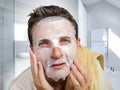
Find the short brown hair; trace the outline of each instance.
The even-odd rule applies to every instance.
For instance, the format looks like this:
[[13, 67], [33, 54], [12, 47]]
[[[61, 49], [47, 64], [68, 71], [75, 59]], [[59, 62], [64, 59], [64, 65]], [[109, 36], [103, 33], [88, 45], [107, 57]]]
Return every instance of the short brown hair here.
[[33, 26], [39, 22], [41, 20], [47, 17], [54, 16], [59, 16], [64, 18], [71, 22], [74, 27], [76, 33], [75, 36], [77, 40], [78, 36], [78, 26], [75, 20], [71, 14], [65, 9], [61, 7], [53, 5], [49, 5], [51, 6], [41, 6], [33, 10], [33, 12], [29, 14], [30, 17], [28, 21], [28, 36], [30, 44], [32, 45], [32, 30]]

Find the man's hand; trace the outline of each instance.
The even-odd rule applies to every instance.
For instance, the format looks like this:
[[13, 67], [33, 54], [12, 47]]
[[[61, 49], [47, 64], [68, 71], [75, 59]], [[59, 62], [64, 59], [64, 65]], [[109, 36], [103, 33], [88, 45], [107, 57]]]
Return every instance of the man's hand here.
[[31, 64], [31, 68], [33, 79], [34, 85], [36, 86], [37, 90], [53, 90], [53, 89], [50, 85], [45, 78], [45, 77], [42, 64], [40, 63], [42, 62], [37, 62], [36, 56], [35, 55], [31, 49], [30, 50], [30, 58]]
[[83, 62], [78, 61], [78, 59], [77, 59], [75, 60], [74, 61], [74, 62], [71, 67], [71, 71], [69, 77], [71, 78], [74, 88], [74, 90], [90, 90], [91, 81], [91, 79], [92, 81], [91, 76], [89, 72], [82, 63]]

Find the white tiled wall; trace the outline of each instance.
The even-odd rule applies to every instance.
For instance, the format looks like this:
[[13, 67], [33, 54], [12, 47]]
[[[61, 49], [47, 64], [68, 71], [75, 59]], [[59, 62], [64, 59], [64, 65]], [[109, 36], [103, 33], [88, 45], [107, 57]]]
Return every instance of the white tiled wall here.
[[13, 4], [13, 0], [0, 0], [0, 90], [8, 90], [8, 87], [9, 85], [13, 79], [13, 6], [14, 6]]
[[15, 78], [27, 68], [30, 66], [30, 61], [29, 57], [24, 58], [16, 57], [15, 60], [15, 65], [14, 74], [14, 78]]

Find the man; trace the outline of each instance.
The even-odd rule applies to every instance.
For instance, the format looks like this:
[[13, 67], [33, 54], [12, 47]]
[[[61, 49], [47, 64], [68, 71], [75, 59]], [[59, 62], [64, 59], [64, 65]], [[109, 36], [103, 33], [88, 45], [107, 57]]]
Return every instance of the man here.
[[103, 61], [102, 63], [103, 58], [102, 56], [89, 50], [89, 49], [80, 45], [80, 40], [78, 37], [78, 27], [76, 22], [72, 16], [68, 11], [63, 8], [56, 6], [43, 6], [37, 8], [32, 12], [34, 13], [30, 13], [30, 18], [28, 22], [28, 35], [30, 43], [30, 51], [31, 69], [29, 68], [26, 70], [15, 80], [13, 82], [10, 86], [10, 90], [110, 90], [112, 89], [102, 70], [103, 66]]

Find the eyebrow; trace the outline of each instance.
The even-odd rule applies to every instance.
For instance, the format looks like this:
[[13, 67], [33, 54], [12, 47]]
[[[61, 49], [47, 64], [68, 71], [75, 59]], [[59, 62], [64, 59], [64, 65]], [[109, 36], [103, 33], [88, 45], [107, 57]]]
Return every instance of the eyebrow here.
[[43, 39], [39, 40], [39, 42], [48, 41], [50, 40], [48, 39]]
[[64, 39], [65, 38], [71, 40], [71, 37], [67, 36], [64, 36], [60, 37], [60, 39]]
[[[67, 39], [71, 40], [71, 37], [69, 36], [62, 36], [58, 39]], [[43, 39], [45, 38], [38, 40], [39, 43], [43, 41], [49, 41], [49, 38], [47, 38]]]

